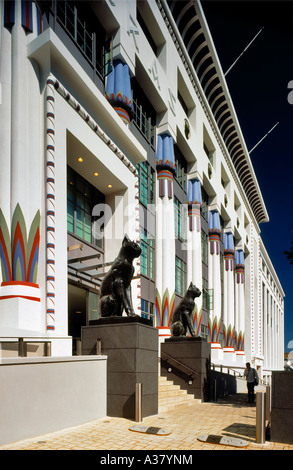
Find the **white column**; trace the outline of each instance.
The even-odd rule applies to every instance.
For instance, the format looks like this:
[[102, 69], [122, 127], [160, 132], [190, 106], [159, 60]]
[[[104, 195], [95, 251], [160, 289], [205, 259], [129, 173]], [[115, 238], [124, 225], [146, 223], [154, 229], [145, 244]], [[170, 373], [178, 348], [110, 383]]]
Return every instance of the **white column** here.
[[263, 293], [263, 300], [262, 298], [264, 315], [263, 322], [263, 326], [264, 344], [264, 366], [266, 369], [268, 365], [267, 350], [267, 301], [266, 286], [264, 282], [263, 285], [263, 289], [262, 287]]
[[236, 359], [234, 348], [235, 319], [235, 314], [234, 310], [235, 300], [234, 277], [234, 244], [233, 235], [230, 231], [224, 234], [224, 304], [223, 327], [225, 342], [223, 349], [225, 359], [232, 361]]
[[245, 267], [244, 262], [244, 255], [243, 250], [236, 250], [235, 257], [235, 271], [236, 279], [235, 288], [236, 292], [235, 299], [236, 300], [235, 305], [235, 322], [238, 328], [235, 330], [236, 344], [236, 358], [238, 362], [245, 363], [244, 346], [245, 324], [245, 309], [244, 286], [244, 271]]
[[220, 242], [219, 240], [221, 231], [219, 213], [216, 209], [209, 212], [209, 262], [208, 271], [209, 277], [208, 281], [210, 297], [210, 305], [208, 326], [209, 334], [209, 341], [211, 344], [211, 348], [212, 360], [218, 359], [222, 359], [223, 353], [221, 346], [218, 340], [221, 326], [221, 282], [220, 259]]
[[0, 161], [1, 168], [0, 175], [0, 208], [9, 227], [10, 227], [10, 209], [11, 187], [11, 34], [9, 30], [4, 27], [4, 0], [0, 4], [1, 37], [0, 48], [0, 84], [1, 88], [0, 93], [0, 106], [1, 110], [0, 121], [0, 140], [1, 144]]
[[27, 46], [28, 38], [26, 30], [22, 25], [22, 2], [18, 0], [9, 4], [14, 10], [14, 20], [9, 26], [11, 32], [6, 30], [1, 22], [1, 42], [6, 51], [3, 55], [1, 49], [1, 81], [4, 73], [3, 81], [5, 92], [4, 109], [7, 113], [2, 131], [6, 133], [3, 137], [4, 155], [6, 159], [2, 176], [7, 179], [5, 186], [6, 193], [1, 203], [7, 229], [6, 245], [11, 244], [11, 258], [10, 262], [11, 276], [8, 281], [2, 283], [0, 294], [2, 315], [1, 316], [1, 325], [12, 328], [24, 328], [29, 330], [40, 331], [42, 327], [41, 314], [41, 301], [37, 275], [40, 233], [40, 192], [42, 169], [40, 129], [40, 97], [38, 71], [27, 58]]
[[170, 322], [174, 307], [175, 297], [175, 237], [174, 214], [173, 187], [173, 176], [175, 171], [173, 139], [168, 134], [158, 135], [157, 156], [157, 171], [156, 194], [156, 325], [159, 330], [159, 336], [162, 340], [165, 336], [170, 336]]
[[[201, 241], [201, 217], [200, 210], [202, 205], [201, 184], [197, 178], [188, 180], [188, 214], [187, 247], [188, 251], [187, 258], [187, 286], [191, 282], [202, 291], [202, 264]], [[202, 296], [195, 298], [195, 306], [193, 322], [196, 335], [200, 335], [200, 329], [202, 317]]]

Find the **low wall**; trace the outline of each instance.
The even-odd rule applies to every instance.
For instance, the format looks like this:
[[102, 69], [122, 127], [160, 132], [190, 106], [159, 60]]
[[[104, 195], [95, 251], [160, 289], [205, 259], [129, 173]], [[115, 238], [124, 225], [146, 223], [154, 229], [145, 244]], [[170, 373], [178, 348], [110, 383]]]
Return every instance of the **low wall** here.
[[271, 421], [271, 441], [282, 443], [293, 444], [293, 372], [289, 371], [273, 371], [272, 376], [272, 398]]
[[0, 363], [0, 446], [20, 440], [41, 435], [84, 423], [107, 415], [107, 392], [106, 388], [107, 380], [107, 356], [78, 356], [74, 357], [61, 357], [2, 359]]

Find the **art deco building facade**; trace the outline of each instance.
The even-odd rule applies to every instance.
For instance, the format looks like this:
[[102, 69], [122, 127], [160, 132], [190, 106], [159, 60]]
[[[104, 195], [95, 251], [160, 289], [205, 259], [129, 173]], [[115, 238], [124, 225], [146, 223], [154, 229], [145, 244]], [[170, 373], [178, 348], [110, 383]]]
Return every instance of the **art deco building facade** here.
[[264, 377], [273, 369], [282, 368], [284, 343], [284, 293], [261, 239], [260, 226], [268, 221], [268, 215], [201, 5], [197, 1], [134, 0], [66, 1], [37, 2], [16, 0], [1, 2], [1, 94], [0, 250], [1, 264], [0, 311], [0, 333], [3, 355], [12, 354], [16, 338], [27, 338], [27, 354], [50, 352], [53, 356], [77, 354], [81, 327], [99, 316], [97, 301], [101, 281], [116, 256], [125, 233], [141, 243], [142, 253], [135, 266], [136, 270], [132, 285], [133, 304], [137, 313], [151, 319], [158, 330], [160, 341], [169, 336], [172, 313], [191, 281], [202, 290], [194, 312], [195, 332], [211, 343], [213, 363], [242, 367], [247, 359], [258, 367]]

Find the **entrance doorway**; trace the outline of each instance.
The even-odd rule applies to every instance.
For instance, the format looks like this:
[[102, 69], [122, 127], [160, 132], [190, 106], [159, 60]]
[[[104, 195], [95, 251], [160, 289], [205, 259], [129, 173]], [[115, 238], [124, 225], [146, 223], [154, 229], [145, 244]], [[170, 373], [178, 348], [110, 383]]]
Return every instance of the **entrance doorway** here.
[[73, 351], [72, 352], [73, 355], [79, 355], [80, 353], [81, 327], [86, 325], [87, 298], [87, 291], [73, 285], [69, 284], [68, 287], [68, 333], [72, 338]]
[[70, 283], [68, 285], [68, 333], [72, 338], [73, 348], [72, 355], [81, 355], [81, 330], [82, 326], [89, 325], [89, 321], [99, 318], [98, 311], [98, 294], [89, 290], [77, 286]]

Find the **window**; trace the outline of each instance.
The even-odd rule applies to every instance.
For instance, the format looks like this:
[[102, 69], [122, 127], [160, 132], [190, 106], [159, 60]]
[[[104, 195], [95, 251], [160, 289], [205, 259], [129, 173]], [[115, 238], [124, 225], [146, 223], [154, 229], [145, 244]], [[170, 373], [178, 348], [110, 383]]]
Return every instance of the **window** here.
[[178, 99], [179, 101], [187, 117], [188, 117], [188, 108], [182, 96], [179, 91], [179, 88], [178, 91], [178, 95], [177, 93]]
[[207, 311], [208, 311], [208, 281], [204, 278], [202, 278], [202, 308]]
[[86, 2], [82, 2], [82, 7], [79, 1], [56, 1], [56, 11], [57, 17], [62, 26], [78, 48], [103, 77], [107, 75], [112, 69], [112, 39], [105, 41], [105, 31], [90, 7]]
[[131, 81], [133, 100], [133, 121], [136, 125], [149, 144], [155, 149], [155, 134], [156, 116], [156, 112], [147, 96], [145, 94], [142, 89], [137, 82], [134, 77]]
[[203, 133], [203, 148], [211, 164], [213, 165], [214, 158], [215, 148], [209, 135], [204, 126]]
[[186, 263], [178, 257], [176, 255], [175, 260], [175, 293], [179, 295], [183, 296], [185, 295], [186, 287]]
[[200, 336], [206, 339], [207, 341], [208, 339], [208, 330], [207, 326], [203, 325], [201, 325]]
[[154, 240], [148, 233], [145, 229], [141, 229], [141, 255], [140, 259], [141, 267], [141, 274], [153, 280], [155, 274], [154, 263]]
[[149, 204], [155, 204], [155, 173], [154, 169], [150, 166], [148, 162], [143, 162], [137, 165], [139, 181], [139, 195], [140, 201], [146, 206]]
[[208, 234], [206, 233], [202, 230], [201, 235], [201, 242], [202, 258], [202, 262], [207, 265], [208, 265]]
[[95, 220], [92, 216], [93, 207], [97, 204], [106, 202], [105, 201], [104, 195], [100, 192], [77, 173], [68, 166], [67, 181], [67, 228], [68, 232], [79, 237], [80, 238], [89, 243], [98, 246], [99, 248], [103, 248], [103, 239], [94, 239], [92, 232], [92, 225]]
[[202, 278], [202, 308], [207, 311], [209, 312], [209, 311], [214, 309], [214, 289], [208, 289], [208, 281], [204, 278]]
[[207, 307], [208, 305], [208, 311], [213, 310], [214, 308], [214, 289], [208, 289], [208, 302]]
[[187, 236], [186, 232], [187, 216], [187, 209], [186, 205], [180, 203], [180, 202], [175, 196], [174, 198], [174, 212], [175, 220], [174, 218], [175, 230], [175, 236], [179, 238], [181, 240], [186, 240], [186, 236]]
[[174, 148], [176, 170], [176, 172], [175, 179], [185, 192], [187, 192], [187, 162], [184, 157], [178, 146], [175, 143]]
[[154, 303], [151, 302], [144, 299], [141, 299], [141, 316], [144, 318], [151, 319], [154, 326]]
[[137, 8], [137, 19], [148, 41], [155, 55], [157, 55], [157, 46], [152, 36], [150, 31], [147, 27], [143, 19], [141, 14]]
[[208, 210], [209, 198], [207, 193], [204, 189], [203, 186], [201, 189], [202, 193], [202, 208], [201, 213], [203, 217], [207, 222], [208, 220]]

